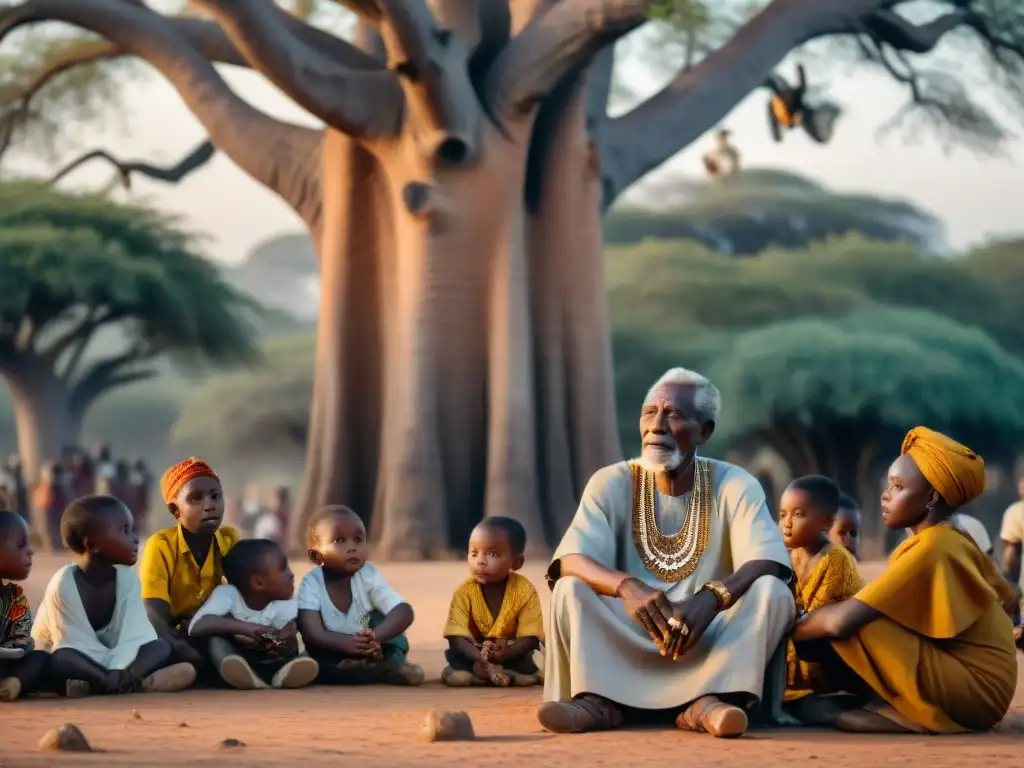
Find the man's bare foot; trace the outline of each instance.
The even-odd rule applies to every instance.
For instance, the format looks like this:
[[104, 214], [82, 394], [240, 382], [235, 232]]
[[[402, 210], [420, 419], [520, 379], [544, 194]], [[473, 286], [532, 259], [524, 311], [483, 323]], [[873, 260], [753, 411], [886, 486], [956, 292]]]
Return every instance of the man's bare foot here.
[[749, 722], [746, 713], [739, 707], [725, 703], [716, 697], [708, 695], [697, 699], [676, 718], [675, 723], [678, 728], [698, 732], [705, 732], [719, 738], [734, 738], [742, 736], [746, 732]]
[[20, 679], [13, 677], [0, 679], [0, 702], [14, 702], [20, 695], [22, 686]]
[[538, 707], [537, 714], [540, 724], [547, 730], [554, 733], [578, 733], [607, 730], [617, 727], [622, 723], [622, 714], [617, 705], [605, 698], [591, 694], [582, 694], [572, 700], [564, 702], [545, 702]]

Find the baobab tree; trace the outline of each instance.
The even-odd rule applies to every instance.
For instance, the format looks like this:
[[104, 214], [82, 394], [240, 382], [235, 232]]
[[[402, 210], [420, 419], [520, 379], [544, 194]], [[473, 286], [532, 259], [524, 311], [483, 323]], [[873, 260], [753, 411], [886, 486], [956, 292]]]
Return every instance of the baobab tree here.
[[[462, 542], [470, 526], [483, 515], [504, 514], [522, 519], [534, 543], [557, 537], [592, 471], [620, 457], [614, 413], [608, 323], [602, 282], [600, 216], [623, 191], [716, 124], [795, 48], [822, 37], [847, 36], [909, 86], [919, 107], [945, 109], [900, 61], [931, 50], [956, 29], [970, 29], [997, 61], [1015, 75], [1018, 49], [1004, 34], [989, 0], [945, 0], [936, 19], [920, 25], [897, 13], [901, 0], [771, 0], [719, 46], [692, 61], [658, 93], [614, 120], [607, 113], [615, 42], [652, 18], [688, 5], [680, 0], [338, 0], [360, 18], [354, 43], [307, 24], [269, 0], [193, 0], [205, 18], [169, 19], [136, 0], [26, 0], [0, 14], [0, 37], [28, 22], [64, 21], [104, 37], [89, 59], [126, 54], [141, 57], [165, 76], [205, 128], [211, 144], [291, 206], [307, 224], [319, 252], [322, 289], [306, 473], [299, 508], [305, 514], [325, 502], [347, 502], [367, 517], [383, 554], [399, 557], [432, 556]], [[255, 109], [232, 92], [213, 66], [217, 62], [251, 67], [324, 124], [316, 130], [284, 123]], [[1003, 3], [998, 14], [1021, 14]]]

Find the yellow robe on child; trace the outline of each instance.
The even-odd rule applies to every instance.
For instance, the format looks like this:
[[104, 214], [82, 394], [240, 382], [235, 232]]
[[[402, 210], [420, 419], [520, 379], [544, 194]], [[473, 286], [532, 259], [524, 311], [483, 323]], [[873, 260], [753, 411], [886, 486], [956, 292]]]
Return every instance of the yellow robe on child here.
[[924, 730], [935, 733], [952, 733], [989, 730], [1005, 716], [1013, 698], [1017, 680], [1017, 663], [1012, 624], [1006, 608], [1013, 603], [1013, 592], [993, 563], [970, 538], [946, 524], [928, 528], [903, 542], [892, 554], [887, 569], [854, 597], [884, 616], [862, 627], [852, 638], [831, 643], [843, 661], [899, 714]]
[[543, 618], [540, 601], [536, 590], [527, 578], [514, 572], [509, 574], [504, 597], [497, 616], [492, 616], [482, 592], [481, 586], [471, 578], [462, 583], [453, 596], [444, 631], [444, 637], [464, 637], [477, 642], [487, 639], [511, 639], [528, 636], [544, 640]]
[[[797, 582], [796, 599], [798, 610], [810, 612], [827, 605], [851, 598], [860, 590], [862, 584], [856, 561], [850, 553], [842, 547], [829, 544], [821, 554], [816, 565], [805, 579]], [[790, 639], [787, 649], [787, 686], [784, 701], [793, 701], [812, 694], [835, 693], [819, 664], [801, 661], [798, 657], [793, 643]]]

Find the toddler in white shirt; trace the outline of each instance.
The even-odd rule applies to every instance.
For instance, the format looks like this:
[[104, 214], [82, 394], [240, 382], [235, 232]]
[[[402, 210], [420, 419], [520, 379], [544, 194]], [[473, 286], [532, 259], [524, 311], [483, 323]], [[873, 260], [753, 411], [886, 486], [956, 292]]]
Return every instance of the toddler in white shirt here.
[[278, 543], [268, 539], [250, 539], [238, 542], [224, 558], [223, 569], [227, 584], [219, 585], [195, 614], [189, 626], [189, 636], [210, 636], [210, 655], [225, 683], [233, 688], [244, 690], [268, 688], [298, 688], [312, 683], [318, 675], [318, 663], [308, 656], [300, 655], [297, 621], [297, 602], [294, 598], [294, 577], [284, 551]]
[[309, 558], [316, 567], [301, 581], [298, 597], [298, 623], [309, 655], [320, 663], [320, 682], [333, 684], [373, 683], [380, 682], [397, 685], [420, 685], [423, 681], [422, 668], [405, 662], [409, 646], [404, 634], [414, 619], [413, 608], [398, 595], [375, 566], [367, 562], [366, 531], [361, 519], [345, 506], [329, 506], [316, 513], [309, 524], [307, 538]]

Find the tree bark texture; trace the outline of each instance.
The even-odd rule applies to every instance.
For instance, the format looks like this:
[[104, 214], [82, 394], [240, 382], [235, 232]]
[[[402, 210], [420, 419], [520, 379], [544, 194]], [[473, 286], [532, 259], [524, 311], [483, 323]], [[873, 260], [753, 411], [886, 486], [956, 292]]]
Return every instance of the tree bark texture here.
[[[347, 503], [367, 520], [382, 557], [432, 557], [463, 548], [471, 527], [485, 515], [508, 515], [525, 524], [533, 551], [541, 551], [560, 537], [592, 472], [621, 457], [614, 415], [609, 324], [602, 279], [601, 212], [619, 193], [702, 134], [761, 82], [791, 49], [816, 36], [853, 29], [858, 17], [888, 3], [883, 0], [773, 0], [726, 45], [632, 112], [610, 121], [606, 113], [614, 40], [645, 22], [655, 0], [383, 0], [343, 3], [361, 15], [361, 39], [353, 45], [301, 23], [267, 0], [195, 0], [209, 18], [181, 24], [129, 0], [28, 0], [0, 15], [0, 37], [20, 25], [45, 20], [66, 21], [97, 33], [110, 43], [109, 55], [138, 55], [162, 72], [204, 126], [214, 147], [287, 202], [306, 221], [318, 246], [322, 277], [315, 381], [305, 479], [297, 507], [296, 546], [303, 549], [304, 521], [319, 505]], [[326, 124], [320, 132], [281, 123], [243, 102], [220, 77], [211, 61], [251, 67]]]

